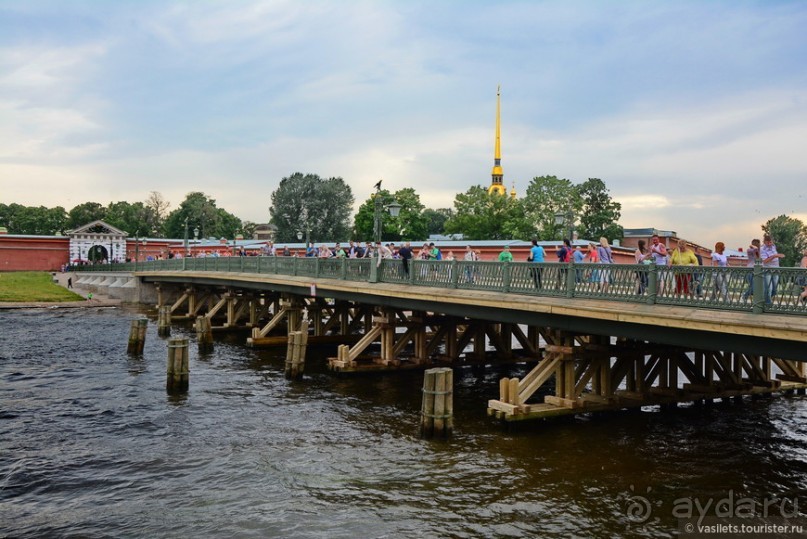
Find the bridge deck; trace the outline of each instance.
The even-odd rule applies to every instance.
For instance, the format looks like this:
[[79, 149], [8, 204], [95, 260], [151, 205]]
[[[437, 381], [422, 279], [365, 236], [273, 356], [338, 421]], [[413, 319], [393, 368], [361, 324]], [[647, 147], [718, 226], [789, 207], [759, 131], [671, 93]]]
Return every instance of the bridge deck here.
[[535, 325], [547, 325], [571, 331], [588, 332], [650, 340], [662, 344], [709, 347], [755, 354], [772, 354], [786, 358], [807, 361], [807, 317], [769, 314], [762, 316], [744, 312], [638, 303], [617, 303], [612, 301], [577, 298], [539, 297], [487, 291], [427, 287], [388, 283], [373, 283], [320, 278], [314, 283], [311, 277], [229, 272], [181, 271], [142, 271], [135, 274], [148, 282], [166, 282], [223, 286], [243, 289], [280, 291], [310, 296], [312, 284], [316, 285], [316, 295], [406, 309], [433, 311], [456, 316], [465, 316], [494, 321]]

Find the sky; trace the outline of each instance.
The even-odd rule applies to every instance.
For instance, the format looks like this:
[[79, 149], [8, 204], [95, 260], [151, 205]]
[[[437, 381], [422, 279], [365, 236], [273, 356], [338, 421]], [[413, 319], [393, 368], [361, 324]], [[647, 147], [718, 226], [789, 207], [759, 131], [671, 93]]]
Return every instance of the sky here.
[[489, 186], [493, 157], [497, 85], [501, 85], [502, 159], [505, 185], [523, 194], [532, 177], [551, 174], [578, 183], [600, 177], [623, 208], [620, 224], [627, 228], [658, 228], [707, 246], [723, 240], [729, 248], [745, 247], [766, 220], [784, 214], [807, 220], [807, 1], [762, 1], [340, 1], [0, 0], [0, 203], [69, 208], [84, 202], [143, 201], [155, 190], [176, 208], [189, 192], [200, 191], [216, 200], [218, 206], [247, 221], [268, 222], [271, 195], [282, 179], [296, 172], [343, 177], [360, 205], [381, 177], [387, 190], [414, 188], [427, 208], [453, 207], [454, 197], [474, 185]]

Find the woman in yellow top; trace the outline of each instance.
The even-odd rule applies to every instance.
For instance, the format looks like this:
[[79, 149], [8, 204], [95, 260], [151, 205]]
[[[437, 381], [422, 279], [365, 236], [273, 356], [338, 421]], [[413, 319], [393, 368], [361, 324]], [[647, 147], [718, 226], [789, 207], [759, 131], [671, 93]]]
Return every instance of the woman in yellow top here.
[[[689, 249], [686, 241], [680, 240], [676, 248], [671, 252], [668, 263], [672, 266], [699, 266], [698, 261], [693, 251]], [[689, 295], [692, 289], [691, 285], [692, 273], [675, 272], [675, 293]]]

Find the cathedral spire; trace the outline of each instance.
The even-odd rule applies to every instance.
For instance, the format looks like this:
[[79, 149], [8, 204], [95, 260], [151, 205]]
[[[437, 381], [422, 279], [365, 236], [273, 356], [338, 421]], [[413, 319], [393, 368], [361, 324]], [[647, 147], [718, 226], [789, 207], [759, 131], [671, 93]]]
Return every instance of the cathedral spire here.
[[500, 84], [497, 88], [497, 100], [496, 115], [495, 134], [494, 157], [494, 165], [492, 171], [492, 179], [491, 184], [488, 190], [488, 194], [494, 194], [507, 195], [506, 189], [503, 184], [503, 171], [501, 165], [501, 137], [500, 114]]

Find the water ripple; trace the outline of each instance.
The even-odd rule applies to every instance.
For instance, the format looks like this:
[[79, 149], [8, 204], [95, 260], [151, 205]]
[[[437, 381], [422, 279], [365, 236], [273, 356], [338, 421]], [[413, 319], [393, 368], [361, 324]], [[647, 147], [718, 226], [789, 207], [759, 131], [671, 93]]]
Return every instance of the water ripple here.
[[[769, 495], [798, 496], [807, 490], [807, 402], [803, 397], [766, 399], [665, 413], [651, 408], [641, 413], [589, 417], [505, 433], [485, 417], [484, 402], [498, 391], [499, 372], [456, 371], [455, 437], [449, 441], [424, 441], [418, 437], [421, 373], [336, 379], [323, 368], [328, 349], [311, 348], [305, 381], [295, 384], [284, 379], [282, 354], [240, 346], [242, 337], [228, 336], [204, 357], [191, 347], [191, 391], [178, 399], [164, 393], [166, 346], [151, 324], [142, 359], [124, 354], [130, 319], [141, 313], [121, 309], [73, 312], [0, 312], [0, 537], [186, 537], [190, 536], [277, 537], [673, 537], [676, 523], [669, 509], [675, 498], [724, 496], [730, 488], [759, 500]], [[644, 493], [657, 509], [652, 519], [638, 527], [627, 518], [626, 500], [636, 493]], [[179, 327], [175, 334], [193, 335]]]

